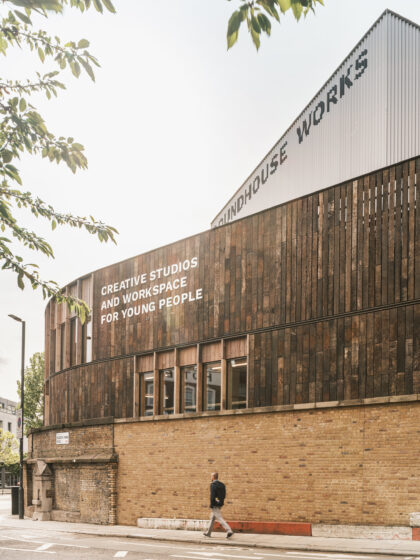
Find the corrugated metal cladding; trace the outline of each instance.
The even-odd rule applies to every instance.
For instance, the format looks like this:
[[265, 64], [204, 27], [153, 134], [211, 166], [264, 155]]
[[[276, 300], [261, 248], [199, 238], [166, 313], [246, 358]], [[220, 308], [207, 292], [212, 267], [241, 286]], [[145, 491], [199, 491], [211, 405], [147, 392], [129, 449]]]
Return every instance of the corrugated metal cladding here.
[[418, 155], [420, 151], [420, 27], [396, 14], [387, 10], [380, 17], [296, 120], [212, 222], [213, 228], [265, 209]]

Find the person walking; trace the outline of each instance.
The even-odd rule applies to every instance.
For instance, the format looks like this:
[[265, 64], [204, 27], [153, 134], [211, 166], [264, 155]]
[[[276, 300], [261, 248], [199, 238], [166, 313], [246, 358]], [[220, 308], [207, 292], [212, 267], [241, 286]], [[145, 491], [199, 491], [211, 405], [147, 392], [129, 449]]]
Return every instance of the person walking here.
[[205, 537], [210, 537], [213, 529], [214, 523], [217, 520], [226, 531], [227, 533], [226, 537], [229, 538], [233, 535], [233, 531], [223, 518], [221, 512], [221, 508], [223, 507], [226, 494], [226, 487], [222, 482], [218, 480], [218, 472], [213, 472], [211, 476], [210, 493], [210, 503], [211, 513], [209, 526], [207, 532], [202, 533]]

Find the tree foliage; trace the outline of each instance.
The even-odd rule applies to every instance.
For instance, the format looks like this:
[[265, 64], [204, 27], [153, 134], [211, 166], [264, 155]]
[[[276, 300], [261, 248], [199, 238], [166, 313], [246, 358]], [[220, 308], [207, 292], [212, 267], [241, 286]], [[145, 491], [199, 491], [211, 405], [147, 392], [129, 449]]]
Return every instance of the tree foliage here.
[[246, 22], [249, 33], [257, 50], [259, 49], [261, 40], [261, 34], [265, 33], [269, 36], [271, 32], [272, 21], [280, 22], [280, 14], [284, 14], [290, 9], [298, 22], [302, 15], [306, 16], [310, 11], [315, 12], [315, 7], [317, 3], [323, 5], [323, 0], [240, 0], [241, 4], [239, 8], [234, 11], [228, 22], [227, 37], [227, 46], [229, 50], [238, 40], [239, 30], [242, 23]]
[[19, 443], [16, 437], [11, 433], [7, 431], [0, 429], [0, 463], [4, 463], [5, 467], [8, 468], [19, 463]]
[[23, 246], [52, 258], [54, 254], [51, 245], [39, 235], [27, 229], [15, 218], [16, 208], [25, 208], [36, 217], [41, 217], [49, 221], [53, 230], [59, 225], [81, 228], [98, 237], [101, 242], [115, 241], [116, 229], [94, 219], [57, 212], [53, 207], [23, 188], [21, 176], [18, 167], [20, 157], [25, 153], [39, 156], [53, 162], [66, 164], [73, 173], [88, 166], [83, 146], [71, 137], [57, 136], [49, 130], [44, 120], [32, 103], [31, 95], [42, 92], [49, 99], [66, 87], [59, 78], [68, 68], [76, 79], [83, 71], [94, 81], [94, 68], [99, 66], [98, 60], [89, 52], [89, 41], [85, 39], [64, 42], [58, 37], [53, 37], [41, 29], [34, 29], [32, 21], [33, 11], [46, 17], [51, 12], [61, 12], [65, 6], [78, 9], [83, 12], [93, 6], [99, 12], [115, 10], [110, 0], [3, 0], [0, 4], [0, 54], [6, 55], [11, 48], [25, 49], [38, 58], [42, 64], [48, 59], [53, 63], [55, 70], [42, 74], [38, 71], [30, 78], [23, 80], [9, 80], [0, 76], [0, 266], [16, 273], [18, 286], [23, 289], [27, 280], [33, 289], [40, 288], [44, 298], [52, 297], [59, 302], [66, 301], [71, 310], [75, 310], [83, 321], [89, 310], [85, 303], [69, 295], [65, 296], [54, 281], [46, 281], [40, 276], [38, 266], [24, 261], [16, 252], [16, 246]]
[[[37, 352], [31, 356], [29, 366], [25, 368], [24, 377], [24, 425], [25, 435], [27, 435], [29, 430], [42, 427], [43, 423], [43, 414], [44, 406], [43, 399], [44, 377], [44, 352]], [[21, 382], [17, 380], [19, 398], [20, 398]], [[19, 408], [22, 406], [19, 403]]]

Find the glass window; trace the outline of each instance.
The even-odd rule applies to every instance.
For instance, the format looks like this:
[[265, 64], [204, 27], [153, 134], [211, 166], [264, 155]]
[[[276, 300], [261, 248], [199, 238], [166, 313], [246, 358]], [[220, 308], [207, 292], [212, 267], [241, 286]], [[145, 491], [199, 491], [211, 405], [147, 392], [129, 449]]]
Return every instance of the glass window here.
[[8, 431], [11, 432], [12, 432], [12, 423], [10, 422], [8, 422]]
[[245, 357], [228, 360], [227, 365], [227, 408], [232, 409], [246, 408], [247, 402], [247, 358]]
[[217, 411], [221, 409], [221, 361], [204, 364], [204, 380], [205, 386], [204, 397], [205, 401], [204, 404], [204, 410], [210, 410]]
[[76, 364], [77, 348], [77, 318], [75, 317], [70, 320], [70, 367]]
[[165, 415], [174, 413], [174, 372], [173, 368], [169, 368], [159, 371], [160, 385], [160, 391], [161, 401], [160, 406], [160, 413]]
[[88, 362], [92, 361], [92, 320], [90, 316], [87, 320], [86, 327], [86, 362]]
[[62, 323], [60, 327], [60, 371], [64, 369], [65, 353], [65, 323]]
[[90, 362], [92, 358], [92, 342], [91, 344], [92, 322], [90, 316], [82, 326], [82, 358], [81, 362], [83, 363]]
[[153, 416], [154, 394], [154, 372], [148, 372], [146, 373], [142, 373], [140, 377], [140, 383], [141, 415], [146, 416]]
[[197, 412], [197, 368], [196, 364], [191, 366], [185, 366], [181, 367], [181, 412]]
[[56, 352], [56, 330], [51, 330], [50, 339], [50, 374], [55, 372]]

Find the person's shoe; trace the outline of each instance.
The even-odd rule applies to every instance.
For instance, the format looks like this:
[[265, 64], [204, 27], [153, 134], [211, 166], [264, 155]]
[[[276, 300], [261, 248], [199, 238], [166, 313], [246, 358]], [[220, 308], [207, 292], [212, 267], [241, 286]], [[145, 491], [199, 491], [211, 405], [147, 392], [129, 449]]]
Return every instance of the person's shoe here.
[[204, 532], [203, 535], [203, 536], [208, 537], [212, 536], [208, 534], [209, 533]]
[[229, 531], [226, 536], [226, 538], [228, 538], [232, 537], [234, 533], [231, 531]]

